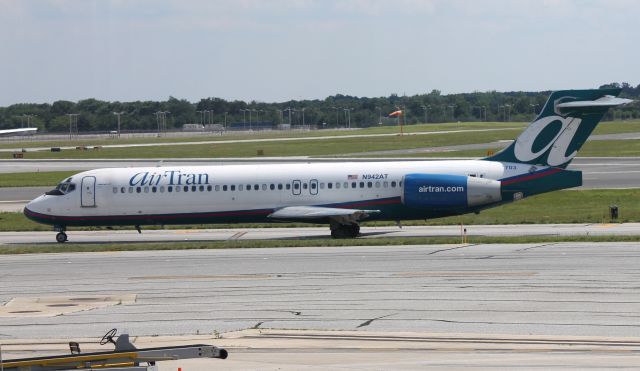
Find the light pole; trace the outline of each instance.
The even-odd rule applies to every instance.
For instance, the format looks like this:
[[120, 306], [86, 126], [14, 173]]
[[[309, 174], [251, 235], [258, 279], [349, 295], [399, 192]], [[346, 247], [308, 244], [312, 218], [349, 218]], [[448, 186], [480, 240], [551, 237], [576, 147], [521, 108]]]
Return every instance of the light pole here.
[[343, 109], [345, 116], [345, 121], [347, 124], [347, 126], [350, 130], [351, 126], [351, 111], [353, 111], [353, 108], [345, 108]]
[[453, 122], [455, 120], [454, 115], [454, 110], [456, 106], [457, 105], [449, 105], [448, 108], [451, 108], [451, 121]]
[[69, 131], [70, 139], [74, 138], [72, 137], [77, 137], [78, 133], [77, 120], [79, 114], [66, 114], [69, 118]]
[[118, 139], [120, 137], [121, 127], [121, 115], [125, 113], [124, 111], [119, 111], [121, 112], [113, 112], [113, 114], [117, 116], [117, 135]]
[[376, 106], [377, 111], [378, 109], [379, 118], [378, 125], [382, 125], [381, 116], [381, 107]]
[[243, 128], [246, 128], [246, 109], [240, 109], [241, 113], [242, 111], [243, 117]]
[[531, 108], [532, 106], [532, 111], [533, 119], [535, 119], [537, 115], [536, 114], [536, 109], [538, 105], [539, 104], [530, 104]]
[[428, 110], [430, 109], [430, 105], [422, 105], [421, 108], [423, 108], [425, 116], [425, 123], [428, 123]]
[[[505, 104], [505, 113], [507, 116], [507, 121], [510, 121], [510, 111], [511, 105], [509, 104]], [[508, 113], [508, 114], [506, 113], [507, 111]]]
[[292, 112], [295, 112], [295, 109], [289, 107], [285, 109], [284, 110], [284, 111], [288, 111], [289, 119], [289, 123], [291, 129], [292, 123]]
[[158, 128], [157, 129], [157, 137], [161, 137], [162, 133], [167, 130], [166, 129], [166, 115], [171, 113], [168, 111], [157, 111], [155, 114], [156, 116]]
[[200, 113], [200, 119], [201, 117], [200, 124], [200, 125], [204, 126], [204, 111], [202, 110], [198, 110], [195, 112]]
[[335, 106], [331, 106], [333, 107], [331, 108], [336, 110], [336, 128], [338, 128], [339, 122], [339, 110], [342, 108]]
[[227, 126], [227, 118], [228, 112], [224, 112], [224, 127], [226, 130]]
[[[24, 114], [22, 115], [27, 121], [27, 128], [30, 128], [31, 120], [32, 116], [33, 117], [38, 115], [32, 114]], [[24, 124], [23, 121], [21, 126], [24, 127]]]
[[306, 124], [305, 123], [305, 116], [304, 111], [305, 113], [305, 108], [303, 108], [305, 107], [301, 108], [302, 116], [302, 121], [303, 129]]

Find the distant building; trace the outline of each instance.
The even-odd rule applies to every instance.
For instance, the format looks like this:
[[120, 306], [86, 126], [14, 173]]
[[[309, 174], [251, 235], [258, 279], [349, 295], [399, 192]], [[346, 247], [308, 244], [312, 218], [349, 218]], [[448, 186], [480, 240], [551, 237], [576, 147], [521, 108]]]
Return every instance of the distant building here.
[[203, 125], [199, 124], [184, 124], [182, 128], [183, 131], [204, 131], [205, 129], [205, 127]]

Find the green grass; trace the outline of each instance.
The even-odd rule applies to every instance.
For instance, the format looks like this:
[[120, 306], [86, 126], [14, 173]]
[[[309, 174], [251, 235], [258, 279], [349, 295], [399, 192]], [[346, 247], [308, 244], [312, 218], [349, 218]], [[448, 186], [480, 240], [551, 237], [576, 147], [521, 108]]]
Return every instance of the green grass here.
[[[402, 225], [448, 225], [462, 223], [466, 225], [514, 224], [582, 223], [593, 223], [610, 222], [608, 215], [610, 205], [614, 204], [618, 205], [620, 214], [617, 222], [640, 222], [640, 189], [604, 190], [568, 190], [549, 193], [532, 197], [516, 202], [484, 211], [477, 215], [473, 214], [422, 221], [406, 221]], [[0, 214], [0, 231], [50, 231], [51, 227], [35, 223], [29, 220], [21, 213], [15, 213], [6, 212]], [[264, 223], [266, 224], [257, 224], [193, 225], [186, 228], [221, 228], [286, 227], [309, 226], [305, 224]], [[365, 222], [364, 226], [396, 225], [390, 222]], [[175, 226], [174, 228], [185, 228], [185, 226]], [[86, 230], [91, 228], [81, 228]]]
[[[399, 128], [395, 126], [377, 126], [368, 128], [345, 130], [282, 131], [264, 131], [242, 134], [231, 132], [221, 135], [206, 133], [196, 133], [183, 137], [158, 137], [151, 135], [147, 137], [90, 139], [26, 141], [0, 142], [0, 148], [8, 149], [13, 148], [45, 147], [85, 146], [90, 147], [103, 145], [124, 144], [137, 144], [156, 143], [230, 140], [249, 139], [292, 138], [304, 138], [324, 136], [333, 136], [399, 133]], [[404, 126], [403, 131], [407, 133], [473, 129], [500, 128], [515, 127], [525, 127], [525, 123], [501, 122], [464, 122], [460, 123], [419, 124]]]
[[[410, 237], [388, 238], [367, 239], [363, 238], [342, 240], [324, 239], [249, 240], [231, 241], [179, 242], [157, 243], [97, 244], [83, 244], [67, 243], [63, 245], [55, 243], [47, 244], [24, 244], [0, 245], [0, 254], [50, 253], [71, 252], [141, 251], [146, 250], [178, 250], [201, 249], [231, 249], [248, 248], [311, 247], [370, 246], [427, 245], [460, 244], [460, 237]], [[469, 238], [469, 244], [489, 244], [493, 243], [512, 244], [537, 243], [575, 242], [640, 242], [640, 236], [534, 236], [512, 237], [487, 237], [479, 236]]]
[[[514, 138], [522, 130], [518, 128], [498, 131], [463, 133], [445, 133], [429, 135], [416, 135], [362, 138], [338, 138], [331, 140], [300, 140], [283, 143], [282, 142], [236, 143], [188, 145], [115, 148], [105, 148], [98, 150], [70, 150], [58, 152], [28, 152], [24, 154], [25, 158], [39, 159], [43, 158], [60, 159], [76, 159], [105, 158], [109, 159], [126, 158], [209, 158], [232, 157], [251, 157], [256, 156], [258, 150], [262, 150], [265, 156], [311, 156], [326, 155], [394, 149], [402, 149], [461, 144], [481, 143]], [[12, 153], [2, 153], [1, 157], [10, 158]]]
[[18, 187], [41, 186], [54, 186], [62, 180], [80, 171], [57, 171], [55, 172], [18, 173], [0, 173], [0, 187]]
[[601, 122], [596, 128], [592, 134], [612, 134], [623, 133], [640, 132], [640, 120], [631, 120], [627, 121], [613, 121]]

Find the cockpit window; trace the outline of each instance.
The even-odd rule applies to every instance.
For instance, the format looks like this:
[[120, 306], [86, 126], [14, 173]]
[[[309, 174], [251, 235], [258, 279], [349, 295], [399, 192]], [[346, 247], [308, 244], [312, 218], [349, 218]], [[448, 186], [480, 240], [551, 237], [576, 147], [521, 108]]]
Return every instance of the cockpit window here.
[[49, 195], [56, 196], [63, 195], [67, 194], [75, 190], [75, 184], [69, 182], [71, 178], [64, 182], [57, 185], [55, 189], [47, 192], [44, 194]]

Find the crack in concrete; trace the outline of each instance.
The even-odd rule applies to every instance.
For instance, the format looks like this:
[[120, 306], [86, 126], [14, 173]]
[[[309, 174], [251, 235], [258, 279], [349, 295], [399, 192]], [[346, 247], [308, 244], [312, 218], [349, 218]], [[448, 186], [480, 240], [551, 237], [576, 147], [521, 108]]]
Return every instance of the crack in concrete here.
[[432, 255], [436, 254], [440, 252], [448, 251], [458, 249], [459, 249], [469, 246], [467, 245], [463, 246], [461, 246], [449, 248], [444, 249], [436, 250], [427, 254], [428, 255]]
[[365, 327], [371, 324], [373, 321], [388, 317], [389, 317], [396, 314], [397, 313], [393, 313], [391, 314], [385, 315], [370, 319], [362, 323], [355, 328], [358, 328]]
[[257, 323], [252, 327], [249, 329], [259, 329], [262, 324], [264, 324], [264, 321], [261, 321]]
[[547, 247], [557, 245], [554, 243], [546, 243], [548, 244], [543, 244], [529, 247], [521, 249], [515, 250], [518, 252], [526, 251], [529, 250], [534, 249]]

